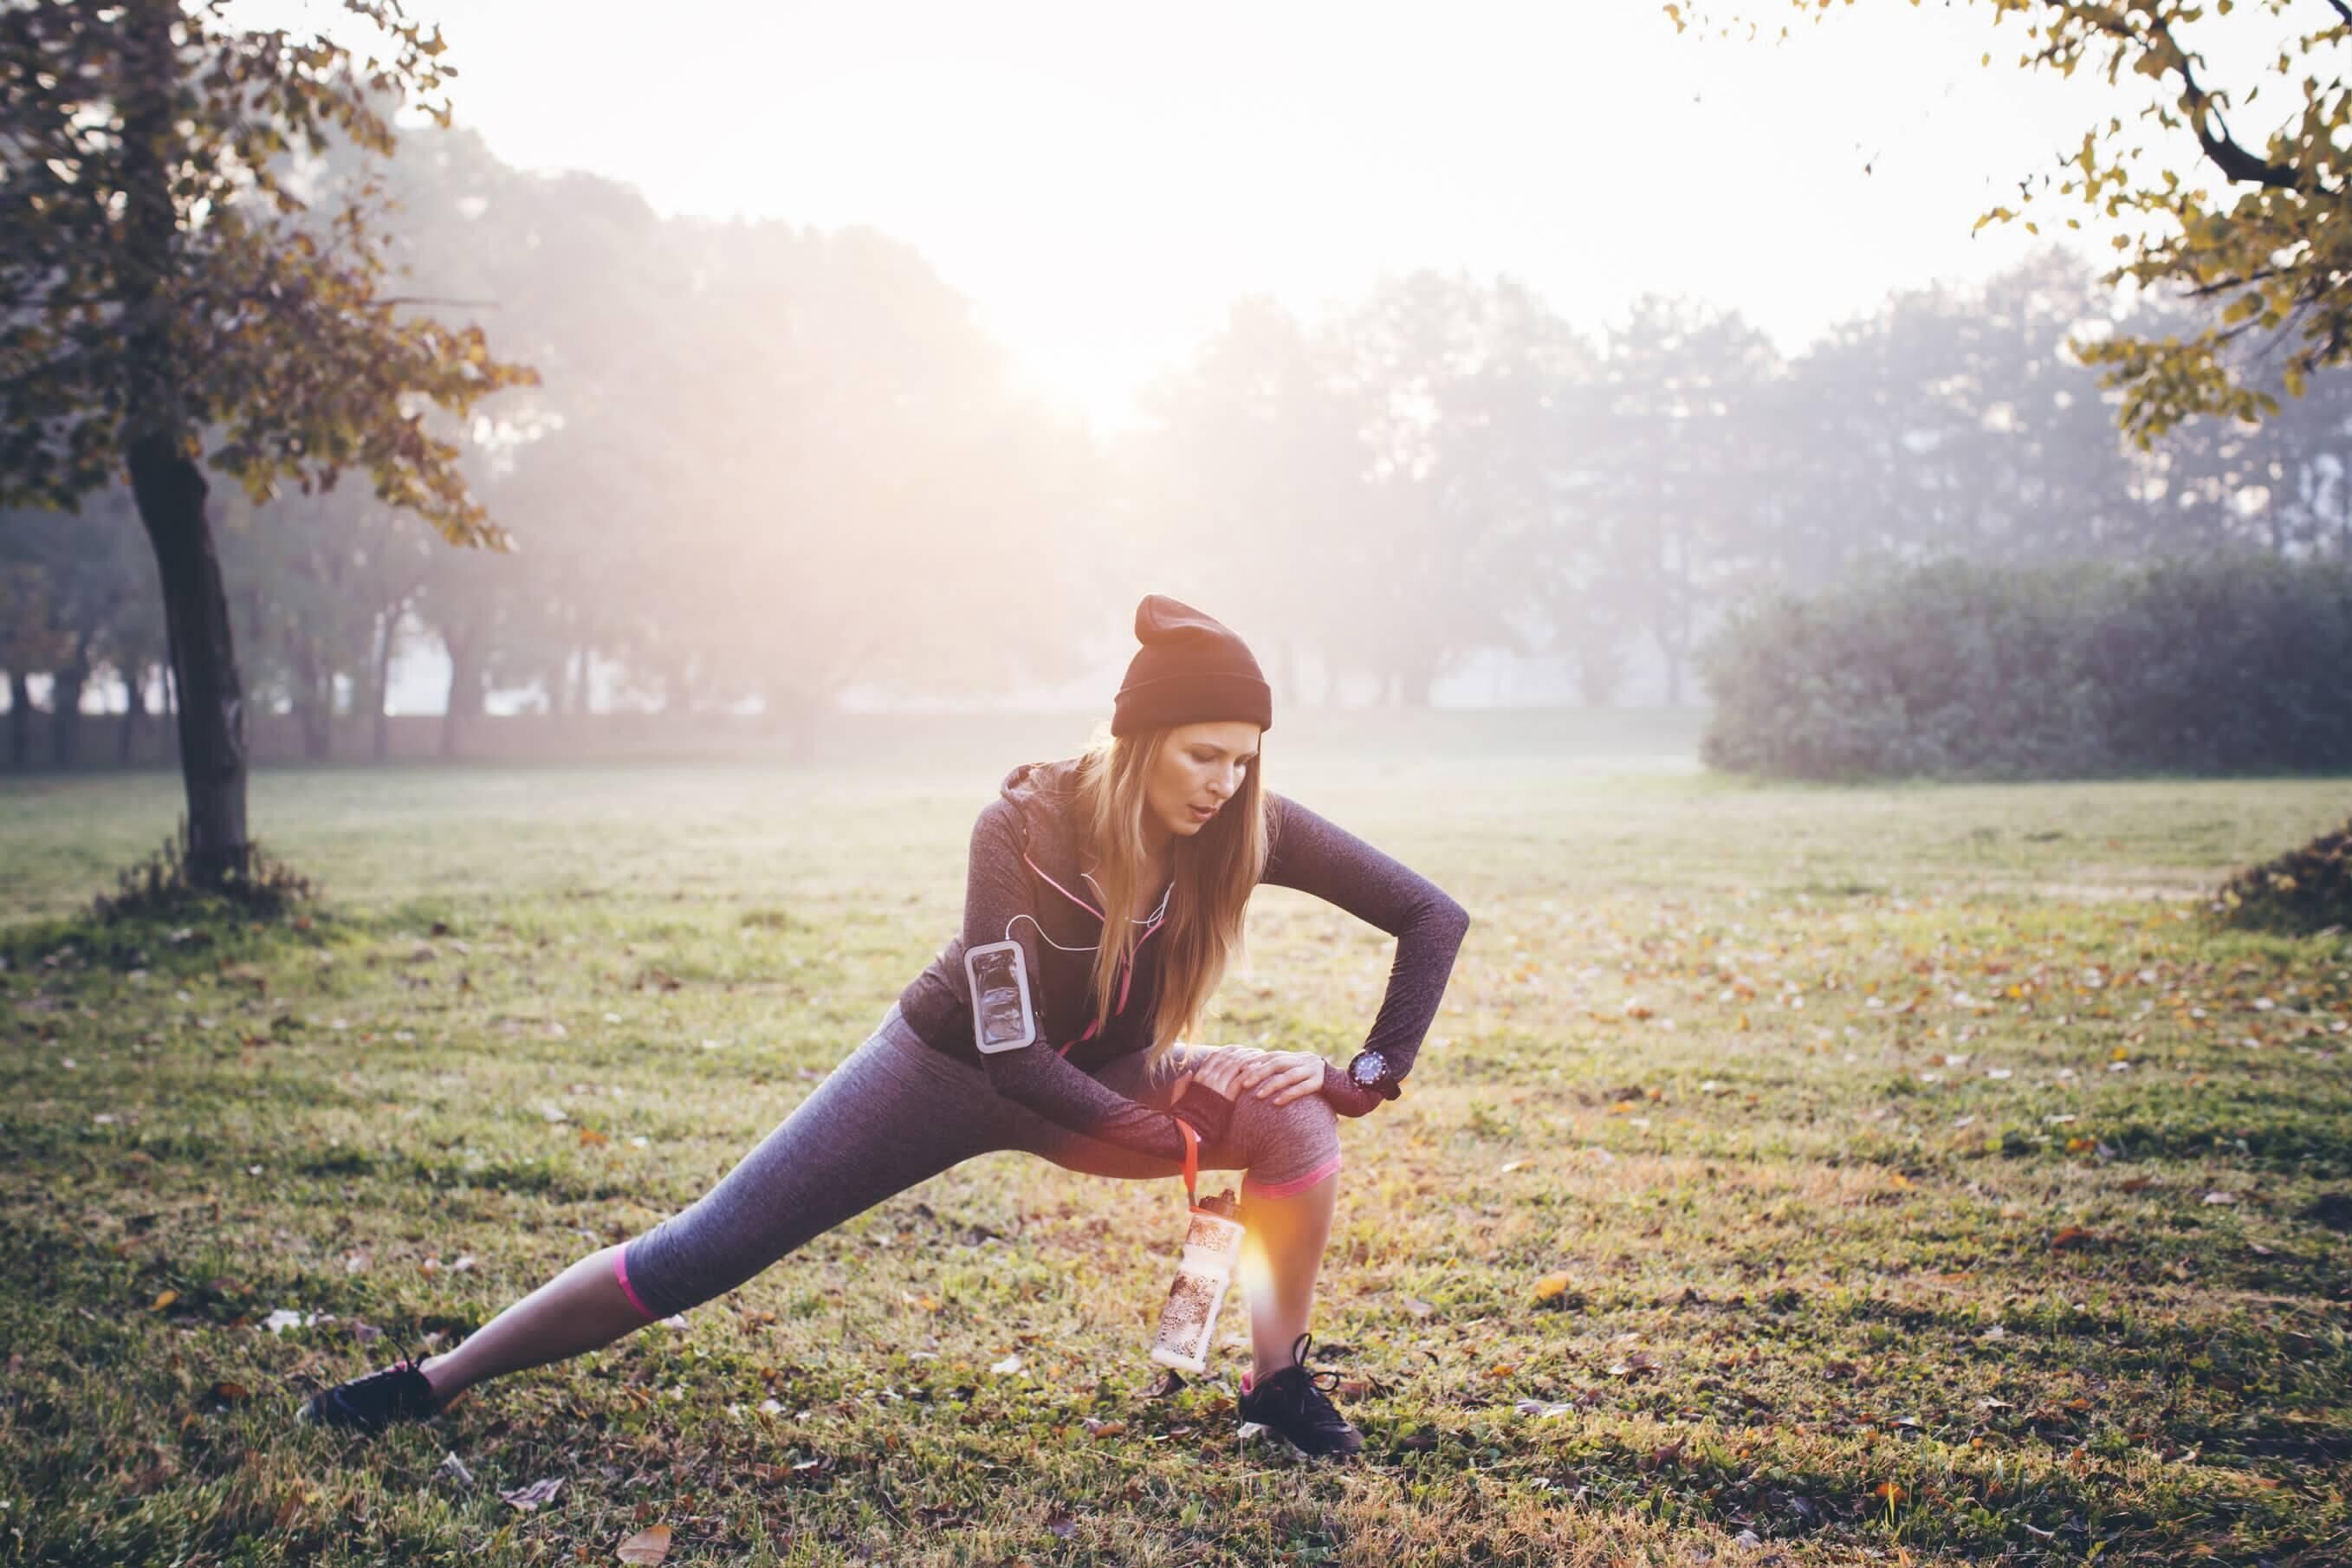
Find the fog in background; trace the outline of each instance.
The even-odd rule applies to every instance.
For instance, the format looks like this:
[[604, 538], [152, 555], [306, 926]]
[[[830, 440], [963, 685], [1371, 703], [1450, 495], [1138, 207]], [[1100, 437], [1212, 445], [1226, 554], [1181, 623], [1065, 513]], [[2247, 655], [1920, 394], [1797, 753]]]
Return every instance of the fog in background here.
[[[412, 128], [389, 169], [414, 292], [543, 378], [496, 398], [470, 430], [470, 479], [516, 551], [456, 552], [353, 486], [256, 505], [215, 485], [240, 655], [256, 710], [287, 716], [314, 757], [387, 746], [382, 715], [442, 713], [441, 751], [498, 714], [641, 715], [803, 738], [825, 714], [881, 709], [1106, 710], [1141, 593], [1176, 594], [1240, 629], [1290, 708], [1698, 704], [1694, 652], [1745, 595], [1819, 588], [1890, 562], [2137, 560], [2236, 550], [2343, 560], [2351, 551], [2352, 387], [2332, 376], [2257, 431], [2198, 420], [2148, 453], [2121, 442], [2109, 397], [2063, 347], [2070, 332], [2193, 331], [2191, 307], [2105, 289], [2095, 229], [2063, 247], [1973, 218], [2087, 123], [2101, 93], [1977, 68], [1985, 21], [1890, 7], [1770, 50], [1678, 38], [1651, 6], [1452, 10], [1438, 23], [1350, 9], [1190, 12], [1152, 27], [1082, 6], [836, 16], [697, 4], [665, 8], [658, 27], [595, 6], [473, 0], [441, 16], [460, 68], [457, 129]], [[9, 513], [0, 541], [47, 584], [48, 623], [8, 629], [10, 730], [20, 764], [34, 715], [153, 709], [164, 699], [152, 565], [122, 496], [78, 519]], [[322, 195], [364, 171], [333, 159], [310, 173]]]

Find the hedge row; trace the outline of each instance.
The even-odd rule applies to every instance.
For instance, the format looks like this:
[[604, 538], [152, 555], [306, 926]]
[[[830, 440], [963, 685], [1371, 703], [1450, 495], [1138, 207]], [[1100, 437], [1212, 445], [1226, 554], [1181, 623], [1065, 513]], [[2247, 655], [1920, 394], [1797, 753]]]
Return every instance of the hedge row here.
[[2256, 556], [2136, 567], [1997, 568], [1953, 563], [1869, 576], [1820, 596], [1761, 601], [1733, 616], [1701, 654], [1715, 709], [1701, 751], [1709, 766], [1769, 775], [1824, 780], [1915, 776], [1963, 779], [2064, 778], [2148, 773], [2230, 774], [2352, 770], [2352, 571]]

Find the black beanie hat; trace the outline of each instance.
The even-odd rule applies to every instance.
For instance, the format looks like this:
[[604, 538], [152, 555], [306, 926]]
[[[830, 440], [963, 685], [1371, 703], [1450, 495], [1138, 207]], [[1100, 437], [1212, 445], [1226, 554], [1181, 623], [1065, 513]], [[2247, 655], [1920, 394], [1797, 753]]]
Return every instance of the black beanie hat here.
[[1142, 645], [1130, 662], [1115, 700], [1111, 730], [1114, 736], [1127, 736], [1157, 729], [1205, 721], [1241, 721], [1265, 730], [1271, 726], [1271, 689], [1243, 639], [1215, 619], [1172, 598], [1151, 594], [1140, 601], [1135, 616], [1135, 635]]

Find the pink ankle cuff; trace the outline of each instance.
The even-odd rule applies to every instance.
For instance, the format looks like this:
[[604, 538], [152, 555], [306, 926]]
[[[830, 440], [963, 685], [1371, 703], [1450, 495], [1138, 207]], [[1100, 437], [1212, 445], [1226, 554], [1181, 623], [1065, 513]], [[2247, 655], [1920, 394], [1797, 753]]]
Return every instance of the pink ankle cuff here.
[[615, 1249], [614, 1260], [614, 1270], [616, 1282], [631, 1304], [649, 1321], [656, 1321], [656, 1314], [647, 1308], [631, 1284], [628, 1276], [625, 1262], [626, 1245]]
[[1283, 1198], [1303, 1192], [1335, 1174], [1341, 1167], [1341, 1156], [1336, 1152], [1327, 1163], [1296, 1178], [1276, 1183], [1260, 1183], [1252, 1175], [1245, 1175], [1242, 1184], [1243, 1195], [1265, 1198]]

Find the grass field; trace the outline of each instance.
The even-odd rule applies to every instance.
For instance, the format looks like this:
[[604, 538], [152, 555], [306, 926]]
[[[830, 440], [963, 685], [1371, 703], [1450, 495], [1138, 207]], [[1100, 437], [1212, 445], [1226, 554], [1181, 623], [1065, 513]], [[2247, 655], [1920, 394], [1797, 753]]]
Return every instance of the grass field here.
[[[2195, 914], [2199, 889], [2344, 816], [2352, 781], [1859, 790], [1770, 789], [1517, 747], [1332, 745], [1270, 754], [1269, 779], [1454, 890], [1476, 921], [1406, 1099], [1342, 1130], [1349, 1166], [1317, 1320], [1369, 1449], [1356, 1467], [1306, 1467], [1234, 1437], [1232, 1373], [1158, 1399], [1143, 1351], [1179, 1239], [1176, 1184], [1089, 1182], [1009, 1154], [970, 1163], [825, 1237], [730, 1297], [586, 1359], [488, 1385], [442, 1420], [365, 1444], [290, 1426], [300, 1391], [467, 1330], [583, 1251], [637, 1232], [699, 1193], [857, 1041], [957, 921], [965, 836], [1000, 763], [795, 772], [750, 765], [273, 773], [256, 783], [255, 822], [328, 896], [298, 930], [94, 931], [74, 911], [169, 826], [175, 786], [162, 777], [0, 784], [0, 1563], [608, 1563], [625, 1536], [667, 1524], [673, 1563], [2231, 1563], [2352, 1562], [2352, 952], [2342, 935], [2295, 942], [2215, 934]], [[1301, 895], [1267, 889], [1211, 1037], [1349, 1053], [1378, 1003], [1388, 939]], [[553, 1479], [553, 1500], [526, 1512], [499, 1495]]]

